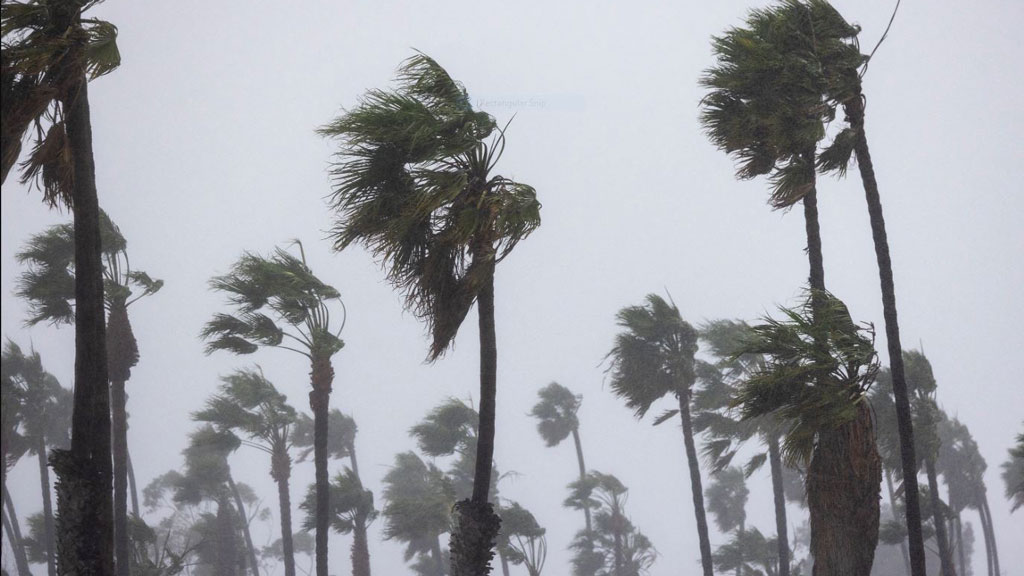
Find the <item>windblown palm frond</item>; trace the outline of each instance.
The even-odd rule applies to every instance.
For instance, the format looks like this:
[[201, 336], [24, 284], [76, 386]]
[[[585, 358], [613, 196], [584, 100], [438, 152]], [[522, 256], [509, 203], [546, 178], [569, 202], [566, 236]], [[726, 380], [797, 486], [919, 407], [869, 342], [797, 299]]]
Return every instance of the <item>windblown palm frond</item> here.
[[[347, 468], [342, 472], [338, 473], [331, 482], [330, 500], [331, 512], [331, 526], [334, 531], [340, 534], [349, 534], [354, 530], [358, 519], [369, 525], [379, 515], [374, 506], [373, 493], [363, 487], [362, 483], [351, 469]], [[310, 484], [305, 497], [299, 507], [307, 513], [303, 522], [303, 529], [308, 532], [315, 529], [316, 492], [315, 485]]]
[[1011, 511], [1015, 511], [1024, 505], [1024, 433], [1018, 435], [1016, 445], [1009, 450], [1009, 457], [1007, 461], [1002, 464], [1002, 477], [1004, 481], [1006, 489], [1005, 493], [1007, 498], [1012, 504]]
[[461, 400], [452, 398], [432, 410], [421, 423], [414, 425], [410, 430], [410, 435], [416, 439], [419, 447], [425, 454], [432, 457], [447, 456], [457, 453], [465, 455], [475, 449], [475, 440], [479, 417], [476, 411]]
[[712, 477], [712, 484], [705, 490], [706, 507], [715, 519], [716, 524], [721, 532], [728, 533], [744, 525], [746, 520], [745, 506], [749, 495], [749, 490], [746, 486], [746, 477], [743, 470], [735, 467], [729, 467], [715, 473]]
[[[336, 409], [331, 409], [328, 414], [328, 426], [327, 453], [331, 459], [350, 458], [358, 428], [354, 419]], [[312, 418], [300, 412], [296, 418], [291, 437], [295, 446], [301, 448], [297, 461], [305, 461], [312, 453], [314, 449], [314, 423]]]
[[583, 396], [574, 393], [556, 382], [552, 382], [538, 391], [539, 400], [531, 410], [531, 416], [537, 419], [537, 430], [549, 448], [556, 446], [568, 437], [579, 425], [577, 415]]
[[451, 509], [455, 502], [454, 490], [445, 474], [435, 466], [425, 463], [412, 452], [397, 454], [395, 465], [384, 477], [384, 496], [385, 504], [382, 511], [385, 520], [384, 539], [394, 539], [406, 544], [405, 560], [409, 561], [415, 554], [429, 552], [439, 536], [449, 530], [451, 525]]
[[238, 370], [223, 378], [217, 394], [209, 398], [204, 409], [193, 413], [194, 420], [211, 424], [221, 431], [237, 433], [247, 438], [243, 443], [271, 454], [277, 449], [286, 453], [291, 444], [290, 431], [296, 418], [296, 410], [287, 404], [287, 400], [259, 370]]

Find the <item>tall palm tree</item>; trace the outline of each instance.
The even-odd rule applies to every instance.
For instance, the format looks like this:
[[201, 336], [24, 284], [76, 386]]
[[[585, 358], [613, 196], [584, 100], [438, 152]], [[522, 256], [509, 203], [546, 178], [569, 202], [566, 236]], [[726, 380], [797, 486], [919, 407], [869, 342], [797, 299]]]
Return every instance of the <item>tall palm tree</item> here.
[[[584, 478], [587, 472], [579, 432], [579, 421], [577, 415], [583, 396], [573, 393], [567, 388], [556, 382], [552, 382], [538, 391], [539, 400], [531, 410], [531, 415], [537, 419], [537, 430], [548, 447], [555, 447], [570, 435], [573, 437], [580, 479]], [[590, 510], [584, 507], [585, 522], [586, 530], [592, 530], [592, 522]]]
[[[946, 484], [950, 511], [953, 515], [949, 536], [951, 544], [956, 543], [960, 574], [967, 574], [968, 570], [965, 562], [964, 539], [961, 515], [966, 508], [974, 508], [983, 516], [983, 503], [986, 499], [987, 489], [984, 482], [984, 474], [987, 468], [987, 464], [981, 454], [978, 446], [967, 427], [955, 417], [950, 419], [943, 411], [938, 412], [937, 432], [940, 444], [936, 462], [937, 472], [941, 474]], [[983, 529], [989, 563], [992, 564], [992, 542], [988, 529]], [[985, 524], [984, 516], [981, 523]]]
[[55, 529], [51, 495], [51, 486], [48, 464], [48, 448], [65, 449], [70, 442], [70, 429], [73, 392], [62, 387], [55, 377], [43, 369], [40, 354], [34, 350], [27, 356], [13, 341], [8, 341], [2, 354], [3, 370], [20, 389], [20, 409], [22, 417], [22, 438], [27, 442], [28, 452], [37, 455], [43, 507], [42, 517], [43, 521], [42, 546], [49, 575], [54, 576], [56, 572]]
[[1007, 461], [1002, 464], [1003, 471], [1002, 474], [1006, 489], [1006, 498], [1012, 502], [1011, 512], [1015, 512], [1019, 508], [1024, 506], [1024, 433], [1017, 435], [1017, 443], [1009, 451], [1009, 457]]
[[[746, 486], [746, 477], [743, 470], [737, 467], [728, 467], [718, 471], [712, 476], [713, 480], [705, 492], [708, 511], [712, 514], [716, 524], [722, 533], [736, 532], [737, 541], [742, 541], [746, 527], [746, 513], [745, 508], [749, 494], [749, 490]], [[743, 549], [739, 548], [739, 563], [743, 562]], [[741, 568], [736, 566], [737, 576], [742, 576]]]
[[[204, 409], [193, 414], [193, 420], [212, 424], [219, 430], [245, 437], [240, 444], [265, 452], [271, 459], [270, 473], [278, 488], [281, 535], [286, 576], [295, 576], [291, 520], [291, 503], [289, 485], [291, 470], [291, 457], [289, 453], [292, 443], [290, 432], [296, 417], [295, 409], [287, 404], [287, 400], [263, 374], [261, 369], [238, 370], [223, 378], [217, 394], [208, 400]], [[250, 567], [254, 576], [259, 576], [258, 567], [255, 557], [250, 557]], [[246, 530], [247, 543], [252, 550], [251, 538]]]
[[322, 135], [341, 140], [341, 148], [332, 171], [335, 182], [333, 205], [339, 216], [332, 234], [336, 250], [359, 242], [381, 261], [390, 281], [405, 294], [407, 307], [428, 324], [434, 338], [427, 358], [435, 361], [451, 344], [474, 301], [478, 302], [480, 350], [480, 419], [473, 496], [458, 505], [451, 547], [455, 574], [477, 575], [487, 573], [500, 523], [488, 498], [494, 445], [497, 351], [494, 316], [494, 267], [540, 224], [539, 207], [534, 188], [493, 173], [505, 145], [504, 133], [490, 115], [472, 108], [467, 92], [436, 61], [419, 52], [401, 65], [396, 91], [374, 90], [367, 93], [355, 108], [319, 130]]
[[[844, 303], [827, 293], [809, 294], [801, 309], [782, 309], [784, 319], [765, 318], [738, 352], [765, 355], [766, 366], [743, 380], [734, 402], [744, 419], [772, 415], [785, 425], [781, 455], [790, 465], [806, 467], [811, 526], [811, 552], [814, 558], [814, 575], [853, 575], [870, 573], [878, 537], [881, 467], [872, 427], [850, 427], [866, 409], [866, 392], [874, 381], [878, 370], [871, 329], [854, 324]], [[839, 456], [822, 453], [844, 450]]]
[[[132, 268], [127, 250], [127, 241], [118, 227], [104, 211], [100, 209], [100, 230], [103, 266], [104, 304], [107, 311], [107, 363], [110, 380], [114, 497], [115, 563], [119, 576], [129, 576], [132, 554], [127, 534], [128, 460], [126, 394], [125, 390], [131, 371], [139, 359], [139, 348], [129, 319], [128, 308], [142, 298], [154, 294], [162, 288], [164, 281], [152, 279], [146, 272]], [[31, 315], [26, 324], [34, 325], [44, 321], [57, 325], [74, 323], [75, 296], [74, 227], [69, 223], [51, 227], [39, 234], [32, 236], [17, 255], [19, 262], [28, 266], [19, 281], [17, 294], [29, 303]]]
[[327, 441], [329, 433], [328, 422], [329, 401], [334, 375], [331, 359], [345, 345], [339, 336], [344, 324], [334, 333], [331, 322], [331, 304], [341, 303], [339, 291], [318, 279], [307, 264], [301, 243], [295, 241], [300, 251], [300, 258], [278, 247], [268, 258], [246, 252], [226, 275], [214, 277], [210, 282], [211, 289], [226, 293], [234, 314], [219, 313], [203, 328], [202, 337], [208, 340], [207, 353], [224, 350], [238, 354], [250, 354], [263, 347], [284, 349], [305, 356], [311, 364], [309, 401], [314, 418], [315, 435], [314, 458], [318, 503], [316, 533], [316, 576], [328, 576], [327, 557], [330, 514]]
[[[616, 395], [623, 398], [638, 418], [642, 418], [656, 401], [669, 394], [674, 395], [678, 403], [678, 412], [681, 418], [686, 455], [689, 467], [693, 503], [699, 539], [699, 547], [704, 576], [713, 576], [711, 550], [704, 504], [702, 483], [691, 418], [691, 398], [697, 378], [694, 356], [698, 349], [698, 332], [682, 318], [677, 307], [655, 294], [648, 294], [645, 305], [625, 307], [617, 313], [617, 324], [622, 330], [616, 337], [614, 346], [607, 356], [610, 361], [611, 388]], [[671, 411], [657, 422], [676, 412]]]
[[[354, 534], [351, 548], [352, 576], [371, 576], [367, 536], [367, 527], [378, 517], [378, 511], [375, 509], [372, 492], [364, 488], [360, 479], [353, 469], [347, 467], [344, 472], [338, 473], [331, 484], [331, 525], [334, 531], [340, 534]], [[303, 526], [305, 530], [313, 530], [315, 523], [315, 510], [316, 502], [314, 485], [310, 487], [300, 507], [307, 512]]]
[[69, 491], [58, 497], [58, 508], [76, 503], [58, 515], [62, 572], [113, 575], [113, 504], [111, 494], [110, 427], [99, 211], [87, 82], [115, 69], [121, 60], [116, 44], [116, 27], [110, 23], [82, 16], [95, 2], [59, 1], [4, 2], [0, 23], [3, 63], [0, 72], [0, 90], [3, 96], [2, 181], [19, 156], [21, 139], [34, 123], [38, 137], [24, 166], [23, 181], [36, 181], [50, 205], [62, 203], [72, 209], [75, 230], [76, 308], [75, 395], [71, 451], [55, 453], [54, 468], [61, 481], [57, 489]]
[[384, 538], [398, 540], [406, 545], [405, 558], [407, 562], [417, 556], [424, 560], [423, 576], [444, 576], [450, 572], [446, 568], [440, 537], [451, 529], [451, 512], [455, 499], [455, 492], [450, 479], [435, 465], [426, 463], [413, 452], [397, 454], [394, 467], [384, 476], [384, 506], [382, 512], [385, 521]]

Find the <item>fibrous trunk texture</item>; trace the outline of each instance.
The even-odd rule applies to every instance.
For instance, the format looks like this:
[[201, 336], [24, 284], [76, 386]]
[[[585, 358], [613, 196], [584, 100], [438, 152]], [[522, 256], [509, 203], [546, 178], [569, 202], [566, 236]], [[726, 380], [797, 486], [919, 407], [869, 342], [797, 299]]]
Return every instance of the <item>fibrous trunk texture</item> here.
[[880, 280], [886, 336], [901, 452], [901, 463], [904, 481], [905, 508], [912, 576], [926, 576], [925, 558], [917, 477], [918, 464], [915, 449], [911, 410], [905, 377], [897, 312], [892, 266], [883, 212], [877, 182], [864, 128], [864, 102], [859, 94], [844, 106], [847, 118], [855, 134], [855, 152], [867, 202]]
[[449, 547], [451, 558], [451, 576], [485, 576], [490, 574], [491, 564], [495, 554], [494, 549], [495, 541], [500, 529], [501, 520], [495, 512], [492, 504], [488, 502], [479, 503], [472, 499], [466, 499], [456, 503], [453, 509], [453, 524], [456, 528], [451, 532]]
[[679, 405], [685, 448], [689, 471], [693, 505], [699, 540], [699, 548], [704, 576], [713, 576], [713, 565], [706, 514], [703, 499], [703, 491], [698, 458], [694, 440], [690, 409], [689, 390], [680, 390], [678, 394]]
[[312, 389], [309, 395], [311, 410], [314, 416], [314, 445], [316, 512], [315, 516], [316, 576], [328, 576], [328, 544], [330, 513], [330, 494], [327, 445], [328, 435], [328, 418], [329, 402], [334, 376], [334, 371], [329, 357], [313, 355], [311, 378]]
[[772, 436], [768, 438], [769, 452], [769, 461], [773, 490], [779, 563], [779, 576], [789, 576], [790, 566], [788, 536], [788, 527], [783, 477], [783, 466], [778, 437]]
[[276, 447], [273, 455], [271, 473], [278, 486], [281, 537], [285, 568], [285, 576], [295, 576], [294, 546], [293, 541], [289, 482], [291, 467], [291, 460], [285, 446]]

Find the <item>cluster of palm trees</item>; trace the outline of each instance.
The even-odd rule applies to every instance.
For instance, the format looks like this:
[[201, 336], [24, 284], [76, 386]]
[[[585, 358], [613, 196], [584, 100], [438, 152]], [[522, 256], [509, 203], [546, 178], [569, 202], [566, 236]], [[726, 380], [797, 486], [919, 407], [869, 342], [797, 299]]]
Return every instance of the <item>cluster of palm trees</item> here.
[[[421, 575], [488, 575], [496, 558], [505, 574], [516, 564], [539, 576], [547, 558], [546, 532], [523, 506], [500, 498], [494, 457], [497, 374], [495, 267], [541, 224], [536, 190], [498, 173], [507, 127], [472, 106], [467, 90], [430, 57], [418, 52], [400, 66], [395, 88], [368, 91], [356, 106], [318, 130], [339, 145], [331, 171], [332, 248], [365, 247], [432, 336], [426, 360], [436, 362], [450, 347], [474, 303], [479, 321], [480, 382], [477, 407], [455, 400], [443, 403], [410, 431], [422, 454], [403, 452], [385, 477], [381, 511], [358, 475], [354, 420], [329, 406], [346, 313], [339, 292], [312, 272], [299, 241], [266, 255], [248, 252], [209, 285], [226, 298], [228, 310], [212, 317], [201, 331], [209, 353], [257, 354], [274, 347], [308, 359], [310, 417], [293, 408], [257, 366], [230, 373], [199, 412], [181, 468], [158, 477], [142, 491], [146, 511], [165, 511], [156, 527], [143, 521], [128, 448], [127, 382], [140, 357], [128, 311], [136, 301], [159, 291], [163, 282], [130, 267], [125, 238], [98, 204], [87, 83], [114, 70], [120, 62], [114, 25], [85, 15], [94, 2], [66, 0], [3, 1], [3, 181], [18, 162], [26, 136], [33, 143], [19, 169], [21, 182], [37, 185], [48, 204], [68, 206], [74, 219], [31, 238], [17, 257], [26, 268], [17, 292], [30, 305], [29, 323], [75, 324], [75, 391], [65, 390], [43, 369], [39, 355], [9, 343], [3, 354], [4, 532], [13, 546], [19, 576], [28, 576], [30, 555], [46, 563], [49, 575], [176, 575], [194, 562], [218, 576], [260, 572], [261, 558], [282, 558], [286, 576], [296, 575], [295, 553], [311, 553], [317, 576], [328, 576], [328, 533], [352, 534], [352, 574], [370, 576], [368, 526], [382, 515], [385, 537], [406, 544], [406, 558]], [[977, 510], [991, 574], [1001, 573], [980, 454], [966, 427], [937, 408], [935, 378], [922, 351], [904, 351], [900, 339], [892, 268], [878, 186], [866, 138], [862, 80], [870, 57], [860, 53], [858, 33], [826, 0], [782, 0], [711, 40], [716, 62], [702, 77], [701, 121], [712, 143], [737, 159], [737, 178], [768, 176], [772, 208], [804, 207], [809, 269], [806, 301], [754, 326], [730, 319], [691, 326], [673, 301], [654, 295], [617, 313], [619, 332], [606, 359], [612, 391], [641, 419], [666, 395], [675, 398], [654, 424], [680, 417], [702, 572], [796, 574], [786, 512], [786, 477], [804, 481], [814, 574], [868, 575], [879, 539], [899, 545], [909, 576], [925, 576], [926, 542], [933, 540], [944, 576], [966, 571], [963, 510]], [[532, 414], [548, 447], [573, 437], [579, 471], [565, 503], [585, 520], [571, 545], [575, 575], [631, 576], [646, 573], [658, 555], [625, 511], [629, 491], [615, 476], [586, 468], [579, 429], [580, 396], [555, 383], [542, 389]], [[844, 175], [854, 156], [863, 184], [878, 265], [889, 367], [878, 364], [872, 327], [856, 323], [842, 301], [827, 291], [818, 213], [818, 174]], [[265, 452], [277, 488], [281, 540], [257, 551], [248, 526], [262, 514], [260, 500], [232, 475], [227, 455], [243, 448]], [[24, 536], [6, 486], [6, 471], [28, 452], [38, 457], [44, 510]], [[770, 538], [746, 524], [744, 480], [768, 462], [775, 501], [776, 535]], [[312, 541], [293, 531], [290, 480], [294, 449], [314, 460], [315, 480], [301, 504]], [[1015, 508], [1024, 503], [1024, 446], [1017, 445], [1002, 472]], [[741, 446], [755, 437], [762, 448], [740, 469], [731, 465]], [[733, 539], [713, 550], [706, 512]], [[884, 476], [893, 518], [882, 521], [879, 498]], [[49, 466], [57, 473], [55, 515], [50, 495]], [[714, 481], [704, 488], [701, 453]], [[331, 478], [330, 459], [348, 462]], [[947, 501], [941, 499], [939, 476], [947, 483]], [[841, 111], [846, 125], [829, 131]], [[928, 487], [917, 486], [922, 465]]]

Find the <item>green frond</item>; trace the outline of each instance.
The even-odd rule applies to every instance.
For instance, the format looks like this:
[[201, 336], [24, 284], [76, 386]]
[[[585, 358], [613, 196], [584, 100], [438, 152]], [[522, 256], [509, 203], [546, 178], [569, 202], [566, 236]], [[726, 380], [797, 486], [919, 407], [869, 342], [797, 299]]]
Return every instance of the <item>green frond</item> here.
[[457, 452], [465, 452], [470, 445], [474, 445], [479, 418], [476, 411], [460, 400], [452, 398], [432, 410], [421, 423], [414, 425], [410, 430], [410, 435], [415, 438], [420, 449], [426, 454], [433, 457], [452, 455]]

